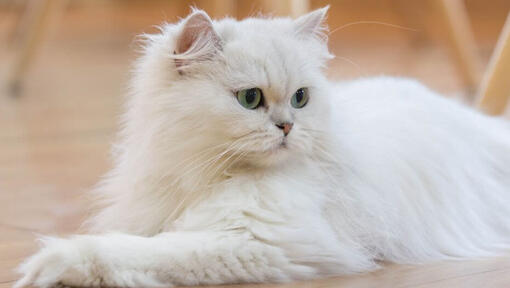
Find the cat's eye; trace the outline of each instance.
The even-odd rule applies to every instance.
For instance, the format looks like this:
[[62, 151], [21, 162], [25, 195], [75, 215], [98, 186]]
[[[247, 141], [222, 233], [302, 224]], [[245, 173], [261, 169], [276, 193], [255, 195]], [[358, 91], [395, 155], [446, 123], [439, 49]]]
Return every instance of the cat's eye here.
[[307, 88], [299, 88], [294, 94], [291, 99], [291, 103], [292, 107], [297, 108], [297, 109], [302, 108], [307, 104], [309, 96], [309, 93]]
[[246, 89], [238, 91], [236, 94], [238, 101], [241, 105], [247, 109], [255, 109], [259, 107], [263, 102], [263, 98], [262, 91], [258, 88], [249, 88], [251, 89]]

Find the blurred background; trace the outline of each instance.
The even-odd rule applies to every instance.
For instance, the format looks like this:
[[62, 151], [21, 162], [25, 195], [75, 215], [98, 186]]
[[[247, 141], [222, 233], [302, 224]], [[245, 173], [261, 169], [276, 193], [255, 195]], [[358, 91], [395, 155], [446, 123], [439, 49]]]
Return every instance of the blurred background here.
[[[136, 34], [157, 32], [155, 25], [176, 21], [187, 14], [191, 5], [204, 9], [214, 18], [230, 15], [238, 19], [263, 13], [278, 15], [295, 16], [329, 4], [330, 50], [338, 57], [330, 62], [329, 78], [343, 80], [381, 74], [416, 78], [448, 97], [457, 97], [468, 103], [473, 103], [489, 60], [510, 9], [510, 0], [384, 0], [240, 1], [114, 0], [0, 0], [0, 236], [6, 241], [32, 240], [33, 235], [25, 232], [68, 233], [76, 229], [85, 215], [87, 206], [83, 195], [110, 167], [109, 149], [114, 137], [132, 62], [137, 57]], [[0, 265], [11, 267], [14, 262], [5, 259]]]

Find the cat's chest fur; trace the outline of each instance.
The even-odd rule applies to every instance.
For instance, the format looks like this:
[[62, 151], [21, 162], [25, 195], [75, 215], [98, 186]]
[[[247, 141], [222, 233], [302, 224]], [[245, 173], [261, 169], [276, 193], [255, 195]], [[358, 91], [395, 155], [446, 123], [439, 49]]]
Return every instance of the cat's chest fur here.
[[254, 227], [258, 225], [273, 224], [285, 224], [301, 222], [304, 218], [320, 217], [332, 188], [322, 167], [317, 163], [306, 161], [267, 171], [244, 171], [214, 186], [208, 191], [204, 191], [205, 197], [184, 211], [175, 221], [166, 224], [165, 229], [172, 230], [176, 229], [181, 230], [218, 227], [218, 229], [248, 227]]

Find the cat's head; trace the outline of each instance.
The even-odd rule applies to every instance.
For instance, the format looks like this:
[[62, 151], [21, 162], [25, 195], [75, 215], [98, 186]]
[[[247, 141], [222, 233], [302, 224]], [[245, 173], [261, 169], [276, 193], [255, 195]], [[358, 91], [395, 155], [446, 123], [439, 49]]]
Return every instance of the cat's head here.
[[276, 165], [294, 157], [305, 157], [311, 153], [327, 122], [329, 107], [325, 87], [325, 78], [322, 73], [328, 59], [332, 57], [327, 48], [324, 22], [328, 6], [297, 18], [250, 18], [240, 21], [229, 18], [213, 22], [204, 11], [195, 10], [179, 23], [164, 25], [161, 34], [147, 36], [147, 45], [135, 70], [134, 89], [134, 98], [131, 104], [131, 118], [139, 118], [136, 125], [156, 141], [160, 158], [203, 153], [217, 155], [217, 159], [226, 158], [260, 166]]

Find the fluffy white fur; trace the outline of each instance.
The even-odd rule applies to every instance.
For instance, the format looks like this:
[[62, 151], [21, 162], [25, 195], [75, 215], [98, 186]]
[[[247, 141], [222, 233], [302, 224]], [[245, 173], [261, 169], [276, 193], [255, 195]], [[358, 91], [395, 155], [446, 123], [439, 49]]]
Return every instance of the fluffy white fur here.
[[[115, 166], [96, 190], [102, 209], [89, 223], [94, 235], [79, 235], [66, 239], [49, 238], [42, 241], [44, 247], [20, 267], [24, 276], [15, 287], [30, 285], [46, 287], [58, 284], [81, 286], [150, 287], [248, 282], [279, 282], [367, 271], [376, 268], [379, 260], [412, 263], [499, 254], [510, 245], [510, 127], [507, 121], [486, 116], [438, 95], [412, 80], [389, 78], [364, 79], [348, 83], [329, 83], [321, 72], [330, 56], [323, 32], [324, 8], [294, 20], [286, 18], [211, 21], [204, 12], [197, 10], [179, 23], [163, 26], [161, 34], [147, 36], [144, 54], [137, 63], [120, 142], [115, 148]], [[258, 87], [264, 92], [265, 106], [255, 110], [244, 109], [233, 94], [236, 90]], [[302, 109], [291, 108], [290, 97], [300, 87], [309, 87], [310, 102]], [[287, 138], [274, 124], [282, 121], [293, 122], [294, 126]]]

